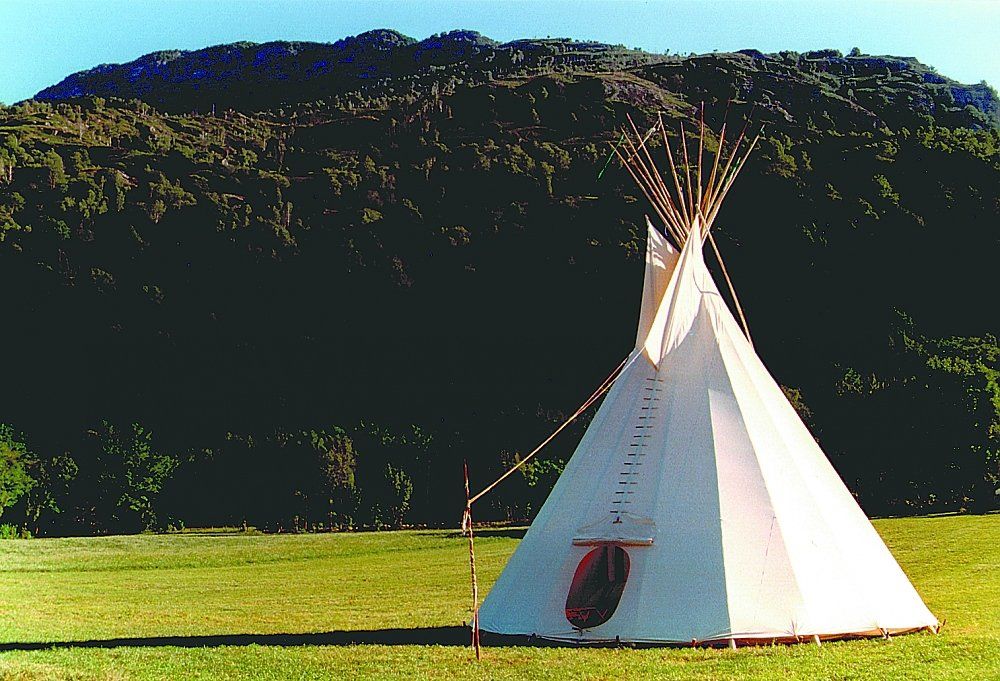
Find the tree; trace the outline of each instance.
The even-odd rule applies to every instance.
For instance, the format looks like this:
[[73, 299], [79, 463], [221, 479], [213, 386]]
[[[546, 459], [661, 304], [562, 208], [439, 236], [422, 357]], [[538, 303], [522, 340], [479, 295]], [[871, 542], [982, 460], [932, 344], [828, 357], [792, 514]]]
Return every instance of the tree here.
[[354, 524], [354, 515], [357, 503], [355, 476], [357, 465], [356, 455], [352, 441], [345, 431], [339, 428], [335, 428], [330, 431], [311, 431], [307, 433], [312, 451], [314, 452], [319, 474], [316, 478], [320, 483], [319, 488], [310, 503], [310, 507], [314, 520], [327, 521], [329, 528], [338, 525], [349, 527]]
[[848, 409], [837, 415], [852, 427], [824, 431], [824, 438], [835, 441], [839, 450], [852, 452], [857, 463], [851, 474], [860, 476], [862, 494], [870, 508], [881, 512], [910, 512], [937, 507], [984, 512], [1000, 506], [1000, 376], [1000, 348], [995, 337], [971, 338], [929, 338], [919, 333], [910, 318], [902, 314], [891, 335], [888, 353], [879, 365], [870, 366], [866, 372], [848, 368], [840, 382], [839, 391]]
[[126, 196], [129, 186], [123, 173], [116, 170], [112, 170], [107, 173], [108, 176], [104, 186], [108, 204], [113, 207], [115, 211], [119, 213], [123, 211], [126, 203]]
[[24, 441], [23, 436], [18, 435], [10, 425], [0, 424], [0, 516], [7, 509], [11, 508], [26, 494], [30, 491], [35, 484], [35, 480], [29, 475], [29, 468], [33, 462], [33, 457]]
[[781, 177], [789, 179], [795, 176], [798, 171], [798, 164], [790, 152], [792, 145], [791, 139], [787, 136], [765, 138], [762, 144], [762, 156], [770, 161], [768, 171]]
[[161, 529], [167, 525], [168, 519], [161, 516], [158, 506], [159, 496], [165, 483], [173, 473], [179, 463], [175, 457], [157, 452], [153, 440], [153, 434], [137, 422], [123, 431], [109, 421], [103, 421], [97, 429], [90, 432], [92, 447], [91, 492], [99, 495], [94, 504], [100, 515], [94, 521], [106, 530], [121, 532], [147, 531]]
[[70, 161], [68, 171], [73, 178], [79, 178], [91, 165], [91, 161], [89, 154], [86, 150], [72, 152], [70, 156]]
[[11, 192], [5, 201], [0, 197], [0, 242], [3, 242], [8, 234], [17, 231], [31, 231], [24, 226], [18, 223], [15, 217], [17, 213], [23, 210], [25, 205], [25, 201], [22, 195], [17, 192]]
[[58, 186], [66, 184], [67, 180], [64, 163], [61, 156], [55, 151], [50, 149], [43, 154], [42, 159], [42, 166], [46, 171], [47, 183], [48, 189], [54, 189]]
[[413, 483], [409, 474], [400, 467], [392, 463], [386, 463], [384, 470], [386, 489], [389, 493], [383, 496], [382, 500], [378, 505], [378, 514], [376, 524], [396, 528], [402, 527], [405, 518], [410, 508], [410, 501], [413, 491]]
[[553, 177], [555, 173], [554, 167], [550, 164], [544, 161], [539, 164], [544, 185], [546, 189], [546, 194], [551, 197], [553, 194]]
[[947, 474], [971, 510], [982, 513], [1000, 507], [1000, 386], [1000, 345], [995, 337], [931, 339], [915, 334], [911, 325], [900, 333], [901, 348], [915, 360], [912, 365], [913, 376], [904, 375], [904, 381], [913, 389], [933, 395], [939, 405], [938, 418], [946, 424], [943, 441], [937, 439], [943, 461], [953, 462]]
[[193, 194], [185, 190], [179, 181], [173, 183], [162, 173], [157, 173], [157, 179], [149, 184], [149, 198], [146, 204], [147, 214], [154, 223], [158, 223], [168, 209], [179, 209], [186, 206], [194, 206], [197, 202]]
[[[540, 458], [532, 459], [518, 469], [518, 475], [511, 479], [492, 501], [505, 512], [506, 520], [520, 522], [534, 517], [544, 503], [549, 493], [565, 467], [565, 461], [560, 458]], [[520, 461], [522, 455], [505, 453], [501, 460], [504, 468], [511, 468]]]
[[0, 146], [0, 183], [9, 184], [13, 181], [13, 172], [17, 162], [11, 151]]
[[413, 488], [413, 481], [405, 465], [414, 463], [414, 459], [405, 439], [385, 428], [369, 424], [363, 424], [358, 433], [364, 444], [359, 458], [358, 477], [361, 499], [368, 514], [368, 524], [380, 529], [397, 528], [403, 525], [409, 511]]
[[42, 521], [46, 515], [57, 515], [66, 510], [69, 497], [71, 484], [79, 472], [76, 462], [69, 454], [64, 453], [52, 457], [39, 459], [32, 468], [31, 472], [37, 483], [29, 490], [26, 502], [26, 520], [34, 535], [41, 535]]

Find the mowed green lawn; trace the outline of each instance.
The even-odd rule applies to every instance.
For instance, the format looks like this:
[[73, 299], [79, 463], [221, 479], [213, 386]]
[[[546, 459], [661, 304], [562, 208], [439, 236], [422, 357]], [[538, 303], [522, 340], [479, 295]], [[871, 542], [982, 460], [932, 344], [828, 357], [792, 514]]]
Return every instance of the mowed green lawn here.
[[[339, 678], [507, 678], [880, 679], [1000, 679], [1000, 515], [879, 520], [875, 524], [933, 612], [948, 623], [940, 635], [920, 634], [881, 640], [729, 650], [488, 647], [481, 663], [474, 662], [458, 628], [469, 613], [467, 549], [462, 536], [445, 531], [283, 536], [218, 536], [186, 535], [1, 541], [0, 550], [0, 677], [16, 679], [144, 679], [179, 678], [316, 679]], [[477, 539], [480, 579], [484, 594], [517, 544], [516, 533], [500, 531]]]

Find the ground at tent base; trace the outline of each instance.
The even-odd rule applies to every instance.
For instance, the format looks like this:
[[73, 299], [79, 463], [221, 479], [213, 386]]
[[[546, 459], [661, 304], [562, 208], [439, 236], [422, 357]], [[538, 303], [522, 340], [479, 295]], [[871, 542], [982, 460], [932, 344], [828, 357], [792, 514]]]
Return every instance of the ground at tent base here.
[[927, 627], [892, 630], [875, 630], [867, 632], [840, 634], [773, 637], [752, 637], [722, 638], [688, 642], [676, 641], [623, 641], [619, 638], [602, 640], [524, 635], [502, 634], [485, 631], [480, 631], [480, 642], [485, 647], [503, 647], [526, 646], [556, 647], [607, 648], [735, 648], [797, 645], [802, 644], [821, 644], [827, 642], [872, 639], [889, 639], [899, 636], [919, 634], [928, 635], [935, 635], [941, 630], [940, 626], [936, 629]]

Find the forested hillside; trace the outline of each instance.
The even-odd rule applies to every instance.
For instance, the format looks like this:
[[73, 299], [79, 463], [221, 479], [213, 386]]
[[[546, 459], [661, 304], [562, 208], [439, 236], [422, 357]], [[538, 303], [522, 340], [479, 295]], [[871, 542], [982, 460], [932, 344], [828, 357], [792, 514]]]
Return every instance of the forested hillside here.
[[[1000, 103], [988, 85], [959, 85], [913, 59], [824, 51], [671, 56], [562, 40], [497, 42], [460, 31], [417, 42], [388, 30], [328, 44], [242, 44], [153, 55], [71, 76], [29, 101], [0, 109], [0, 280], [3, 308], [0, 456], [0, 519], [7, 533], [85, 533], [244, 523], [272, 529], [454, 524], [462, 511], [461, 462], [467, 458], [476, 484], [486, 482], [551, 431], [631, 349], [641, 287], [645, 200], [616, 162], [601, 173], [627, 114], [647, 126], [661, 111], [670, 123], [691, 122], [700, 103], [712, 128], [749, 116], [767, 132], [719, 216], [718, 239], [748, 317], [756, 348], [870, 514], [985, 509], [1000, 506], [1000, 356], [996, 272], [1000, 249]], [[578, 423], [496, 494], [486, 518], [524, 518], [536, 511], [586, 423]]]

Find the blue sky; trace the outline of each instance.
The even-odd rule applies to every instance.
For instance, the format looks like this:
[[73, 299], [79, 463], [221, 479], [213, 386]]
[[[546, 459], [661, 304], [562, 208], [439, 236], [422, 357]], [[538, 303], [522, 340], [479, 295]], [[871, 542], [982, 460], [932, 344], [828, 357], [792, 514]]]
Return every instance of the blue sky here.
[[510, 0], [503, 2], [481, 0], [412, 2], [403, 0], [0, 0], [0, 101], [9, 103], [23, 99], [73, 72], [104, 63], [127, 61], [159, 49], [191, 49], [240, 40], [262, 42], [275, 39], [331, 41], [374, 28], [394, 28], [417, 39], [455, 28], [473, 29], [500, 41], [526, 37], [560, 36], [620, 43], [657, 52], [704, 52], [754, 48], [765, 51], [860, 47], [865, 53], [913, 56], [936, 67], [943, 74], [965, 82], [985, 81], [1000, 87], [1000, 0]]

